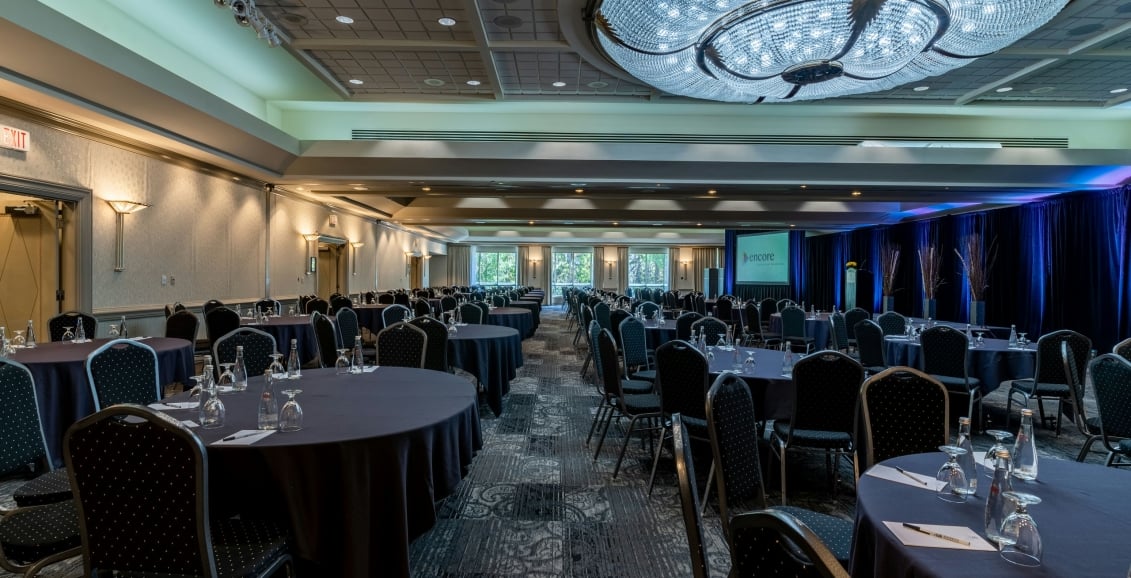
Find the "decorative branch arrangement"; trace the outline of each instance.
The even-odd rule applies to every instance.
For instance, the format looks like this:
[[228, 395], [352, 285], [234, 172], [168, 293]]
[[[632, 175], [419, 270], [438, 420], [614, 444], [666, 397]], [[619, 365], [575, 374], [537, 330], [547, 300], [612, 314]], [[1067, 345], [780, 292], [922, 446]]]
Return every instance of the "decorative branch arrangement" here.
[[881, 255], [880, 272], [882, 283], [882, 295], [887, 296], [893, 295], [895, 279], [898, 270], [901, 250], [897, 244], [885, 243], [881, 248]]
[[967, 279], [972, 301], [984, 301], [985, 291], [988, 287], [988, 276], [996, 261], [997, 254], [996, 237], [990, 244], [989, 251], [984, 251], [981, 235], [975, 233], [966, 237], [963, 242], [965, 249], [965, 256], [955, 248], [955, 251]]
[[944, 282], [940, 275], [941, 265], [941, 252], [934, 244], [928, 244], [925, 250], [918, 251], [920, 269], [925, 299], [935, 299], [937, 290]]

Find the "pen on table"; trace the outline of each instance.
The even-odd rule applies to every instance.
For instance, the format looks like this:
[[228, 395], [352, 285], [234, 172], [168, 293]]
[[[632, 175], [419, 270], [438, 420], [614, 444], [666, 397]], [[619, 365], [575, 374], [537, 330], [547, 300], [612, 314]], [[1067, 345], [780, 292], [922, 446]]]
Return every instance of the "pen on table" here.
[[258, 435], [265, 432], [259, 431], [255, 431], [253, 432], [247, 432], [235, 434], [224, 438], [220, 441], [231, 441], [244, 438], [253, 436]]
[[928, 482], [923, 480], [900, 467], [897, 466], [895, 469], [900, 473], [917, 482], [927, 487]]
[[934, 537], [969, 547], [971, 542], [962, 539], [928, 530], [926, 530], [917, 525], [908, 523], [902, 523], [903, 526], [912, 530]]

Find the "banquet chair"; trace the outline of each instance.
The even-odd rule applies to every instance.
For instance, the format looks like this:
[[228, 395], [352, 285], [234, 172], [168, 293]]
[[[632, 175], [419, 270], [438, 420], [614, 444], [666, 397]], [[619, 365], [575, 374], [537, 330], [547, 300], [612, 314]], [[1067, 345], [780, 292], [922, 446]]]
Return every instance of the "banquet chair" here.
[[671, 417], [672, 424], [675, 465], [678, 479], [681, 508], [691, 556], [693, 578], [709, 578], [709, 567], [700, 511], [700, 504], [692, 452], [686, 428], [683, 424], [681, 416], [677, 413]]
[[945, 386], [924, 373], [909, 367], [897, 366], [883, 371], [867, 379], [861, 388], [856, 419], [856, 477], [874, 464], [895, 457], [919, 453], [936, 452], [939, 446], [949, 444], [949, 397]]
[[746, 303], [745, 310], [745, 317], [746, 321], [745, 334], [745, 345], [758, 345], [762, 347], [768, 347], [771, 345], [781, 343], [781, 337], [779, 333], [770, 332], [766, 330], [761, 318], [762, 312], [757, 305], [753, 301]]
[[[1057, 330], [1040, 337], [1037, 343], [1034, 378], [1010, 380], [1006, 412], [1006, 430], [1009, 430], [1013, 402], [1018, 398], [1022, 401], [1023, 407], [1027, 407], [1030, 400], [1036, 398], [1041, 423], [1045, 424], [1047, 419], [1055, 420], [1057, 437], [1061, 430], [1060, 413], [1074, 420], [1074, 415], [1063, 411], [1071, 406], [1071, 397], [1069, 379], [1065, 374], [1065, 366], [1061, 357], [1061, 342], [1066, 342], [1075, 358], [1075, 366], [1079, 368], [1086, 367], [1092, 346], [1091, 340], [1082, 334], [1069, 330]], [[1057, 414], [1046, 418], [1043, 401], [1047, 399], [1056, 399], [1058, 403]], [[1078, 375], [1072, 377], [1075, 383], [1084, 383], [1084, 376]]]
[[208, 340], [209, 347], [213, 347], [217, 340], [221, 337], [239, 328], [241, 324], [241, 320], [239, 314], [233, 310], [226, 307], [215, 308], [205, 315], [204, 320], [205, 324], [206, 336]]
[[848, 333], [844, 314], [834, 311], [829, 315], [829, 319], [831, 327], [830, 334], [832, 349], [848, 354], [852, 357], [851, 349], [848, 339]]
[[705, 298], [702, 293], [697, 293], [692, 296], [693, 308], [694, 311], [703, 316], [706, 316], [707, 313], [706, 308], [706, 302]]
[[369, 291], [364, 294], [364, 304], [376, 304], [376, 293], [372, 291]]
[[787, 504], [787, 454], [790, 449], [820, 450], [825, 453], [831, 487], [835, 493], [841, 455], [852, 459], [853, 443], [854, 412], [864, 375], [863, 367], [846, 354], [833, 351], [822, 351], [801, 359], [794, 365], [792, 374], [793, 412], [790, 418], [774, 420], [770, 442], [775, 449], [781, 468], [782, 505]]
[[691, 340], [692, 326], [693, 324], [704, 317], [704, 316], [694, 311], [686, 311], [676, 319], [676, 331], [677, 339], [687, 341]]
[[203, 303], [202, 308], [202, 312], [205, 317], [211, 310], [226, 306], [224, 303], [215, 299], [211, 299]]
[[307, 305], [312, 298], [311, 296], [303, 295], [299, 295], [297, 299], [297, 304], [298, 312], [302, 314], [307, 314]]
[[882, 331], [884, 336], [893, 335], [902, 335], [906, 334], [907, 320], [903, 315], [893, 311], [889, 311], [880, 315], [876, 320]]
[[337, 314], [337, 312], [343, 309], [352, 309], [353, 305], [352, 301], [348, 296], [338, 296], [331, 298], [329, 303], [330, 307], [329, 314], [333, 316]]
[[291, 562], [285, 530], [272, 523], [246, 518], [210, 519], [208, 456], [201, 441], [186, 426], [142, 405], [119, 405], [84, 418], [69, 428], [64, 441], [64, 455], [76, 498], [81, 536], [85, 576], [268, 576]]
[[[589, 365], [594, 361], [595, 334], [592, 329], [592, 324], [596, 322], [593, 314], [592, 309], [589, 305], [582, 305], [581, 312], [581, 323], [582, 323], [586, 357], [584, 361], [580, 372], [582, 376], [586, 376]], [[594, 364], [595, 372], [601, 372], [600, 368]], [[601, 328], [598, 322], [596, 327]]]
[[647, 349], [646, 332], [644, 324], [639, 320], [633, 317], [628, 317], [621, 321], [618, 327], [621, 339], [621, 349], [625, 378], [653, 382], [656, 378], [656, 372], [652, 365], [652, 360]]
[[[650, 301], [644, 301], [639, 304], [636, 310], [642, 313], [646, 319], [650, 320], [660, 312], [661, 308], [657, 303]], [[660, 319], [658, 316], [656, 319]]]
[[723, 337], [727, 336], [728, 325], [720, 319], [708, 316], [697, 320], [691, 326], [692, 332], [704, 336], [704, 343], [708, 346], [714, 346], [718, 343], [720, 336]]
[[[1108, 452], [1105, 465], [1111, 467], [1131, 467], [1131, 362], [1115, 354], [1105, 354], [1092, 359], [1090, 366], [1097, 407], [1100, 430], [1099, 438]], [[1093, 439], [1089, 439], [1078, 460], [1085, 455]]]
[[458, 302], [455, 298], [450, 295], [446, 295], [440, 298], [440, 308], [442, 312], [448, 312], [453, 310], [458, 306]]
[[74, 499], [60, 502], [36, 506], [20, 507], [0, 513], [0, 568], [29, 578], [37, 576], [46, 567], [57, 562], [82, 554], [78, 517]]
[[1113, 353], [1131, 361], [1131, 337], [1120, 342], [1113, 347]]
[[412, 301], [412, 309], [414, 316], [418, 317], [425, 316], [429, 316], [433, 313], [431, 305], [427, 298], [418, 298]]
[[346, 346], [339, 343], [334, 324], [328, 316], [315, 312], [311, 316], [310, 322], [316, 341], [320, 366], [324, 368], [335, 367], [338, 355], [336, 350]]
[[1075, 358], [1067, 342], [1061, 341], [1061, 359], [1065, 367], [1064, 372], [1069, 379], [1070, 395], [1074, 420], [1078, 430], [1086, 439], [1077, 457], [1076, 461], [1080, 462], [1084, 461], [1094, 441], [1101, 438], [1102, 425], [1098, 415], [1089, 417], [1084, 401], [1086, 384], [1075, 382], [1075, 376], [1082, 375], [1078, 370], [1075, 364]]
[[258, 301], [254, 304], [255, 312], [264, 313], [271, 311], [276, 315], [282, 315], [283, 313], [281, 303], [277, 300], [270, 298], [265, 298]]
[[244, 360], [248, 377], [263, 375], [272, 363], [271, 354], [278, 352], [284, 354], [283, 360], [284, 364], [288, 351], [279, 351], [274, 336], [261, 330], [249, 327], [243, 327], [222, 336], [213, 344], [213, 358], [217, 368], [221, 363], [235, 362], [237, 346], [244, 346]]
[[[601, 380], [606, 395], [609, 399], [610, 405], [598, 427], [602, 432], [593, 457], [597, 460], [613, 420], [626, 417], [630, 419], [613, 473], [615, 480], [632, 435], [637, 429], [637, 422], [642, 419], [649, 420], [660, 416], [660, 401], [657, 395], [650, 393], [631, 394], [622, 388], [622, 381], [619, 376], [615, 344], [610, 331], [598, 327], [594, 346], [597, 357], [597, 371], [601, 373]], [[638, 431], [652, 431], [655, 427], [644, 427]], [[645, 383], [649, 390], [653, 385]]]
[[403, 321], [388, 325], [377, 334], [376, 353], [377, 365], [418, 368], [423, 368], [428, 344], [427, 334], [420, 328]]
[[[708, 435], [711, 444], [714, 467], [717, 472], [717, 484], [719, 511], [724, 534], [732, 545], [735, 535], [733, 520], [744, 513], [767, 509], [758, 448], [759, 434], [752, 397], [749, 388], [741, 378], [732, 374], [724, 374], [715, 380], [708, 392], [706, 400]], [[850, 556], [853, 524], [846, 520], [798, 507], [780, 506], [772, 509], [792, 515], [814, 530], [835, 554], [836, 559], [846, 563]]]
[[85, 334], [88, 339], [92, 339], [96, 336], [97, 324], [97, 320], [91, 315], [77, 311], [67, 311], [51, 317], [47, 322], [50, 341], [55, 342], [62, 341], [68, 327], [76, 334], [79, 322], [82, 323]]
[[386, 327], [405, 320], [412, 317], [412, 312], [408, 307], [398, 304], [394, 304], [386, 307], [381, 311], [382, 318], [384, 326]]
[[631, 313], [623, 309], [613, 309], [610, 314], [610, 325], [609, 329], [613, 336], [618, 348], [618, 353], [623, 353], [623, 347], [622, 338], [620, 334], [620, 324], [623, 320], [631, 317]]
[[502, 295], [497, 294], [490, 297], [490, 302], [493, 307], [506, 307], [506, 298]]
[[854, 327], [856, 338], [857, 352], [859, 361], [866, 371], [872, 374], [880, 373], [887, 367], [884, 350], [884, 339], [882, 330], [877, 323], [868, 318], [857, 323]]
[[394, 294], [394, 304], [402, 305], [408, 309], [411, 305], [411, 301], [410, 296], [407, 292], [399, 291]]
[[330, 309], [329, 302], [319, 297], [314, 297], [307, 301], [306, 306], [305, 313], [310, 314], [316, 311], [324, 315], [328, 315]]
[[[600, 349], [593, 346], [591, 352], [595, 369], [594, 376], [594, 385], [601, 399], [585, 443], [589, 444], [598, 425], [606, 415], [604, 413], [615, 409], [617, 391], [624, 395], [634, 395], [653, 394], [654, 386], [652, 382], [641, 379], [622, 379], [617, 371], [614, 358], [613, 375], [605, 375], [603, 361]], [[590, 320], [586, 338], [588, 342], [596, 344], [600, 333], [604, 331], [595, 320]]]
[[377, 295], [377, 304], [395, 304], [395, 298], [393, 294], [388, 292], [385, 292]]
[[716, 301], [714, 315], [717, 319], [730, 326], [735, 325], [734, 316], [734, 302], [727, 298], [721, 297]]
[[61, 469], [54, 469], [49, 454], [40, 416], [39, 404], [33, 376], [26, 366], [9, 359], [0, 359], [0, 421], [0, 447], [5, 448], [0, 453], [0, 478], [18, 475], [22, 477], [35, 474], [35, 476], [15, 489], [11, 496], [17, 506], [23, 507], [55, 503], [71, 499], [71, 491], [66, 471]]
[[669, 291], [664, 294], [664, 301], [663, 305], [670, 310], [674, 310], [679, 308], [679, 302], [678, 293], [675, 291]]
[[86, 372], [91, 391], [95, 411], [120, 403], [135, 403], [143, 405], [156, 402], [163, 398], [156, 352], [145, 343], [128, 339], [114, 339], [102, 345], [87, 356], [85, 364]]
[[172, 304], [165, 304], [164, 307], [164, 313], [166, 318], [170, 317], [174, 312]]
[[[923, 371], [942, 384], [950, 391], [968, 398], [968, 410], [965, 415], [971, 418], [973, 424], [982, 424], [982, 401], [983, 397], [980, 379], [969, 375], [968, 371], [969, 357], [969, 340], [963, 332], [948, 326], [937, 325], [922, 332], [920, 339], [922, 354], [922, 367]], [[978, 417], [974, 419], [975, 402], [978, 406]]]
[[487, 302], [482, 300], [472, 302], [480, 309], [480, 315], [481, 323], [487, 324], [489, 315], [490, 307]]
[[356, 311], [351, 308], [343, 308], [338, 311], [334, 317], [334, 326], [336, 330], [337, 340], [340, 347], [347, 348], [351, 348], [355, 345], [357, 336], [361, 336], [361, 330]]
[[[656, 446], [648, 488], [649, 496], [652, 491], [661, 452], [670, 430], [670, 416], [677, 413], [683, 415], [683, 421], [691, 438], [709, 442], [704, 402], [710, 382], [708, 361], [704, 355], [690, 343], [679, 340], [666, 342], [656, 349], [656, 384], [660, 401], [660, 415], [666, 422], [662, 426], [660, 441]], [[712, 467], [708, 480], [707, 493], [714, 472]]]
[[448, 328], [441, 322], [429, 316], [419, 316], [408, 322], [408, 323], [424, 331], [427, 337], [427, 343], [423, 368], [444, 372], [449, 372], [448, 355]]
[[465, 303], [458, 306], [455, 310], [458, 310], [461, 322], [469, 324], [483, 324], [485, 321], [482, 311], [475, 303]]
[[768, 324], [771, 314], [780, 312], [777, 306], [777, 300], [771, 297], [766, 297], [760, 301], [763, 322]]
[[780, 312], [782, 325], [782, 341], [794, 348], [799, 346], [803, 346], [803, 351], [807, 354], [813, 349], [815, 342], [815, 338], [807, 335], [806, 326], [806, 314], [803, 310], [796, 306], [788, 306]]
[[870, 320], [871, 314], [866, 310], [860, 307], [856, 307], [844, 313], [844, 318], [847, 335], [847, 342], [850, 348], [856, 344], [855, 326], [861, 321]]
[[601, 302], [596, 304], [592, 307], [594, 318], [600, 325], [602, 329], [606, 329], [612, 332], [611, 309], [609, 305], [603, 302]]
[[788, 307], [797, 307], [797, 303], [790, 299], [786, 298], [777, 301], [775, 305], [775, 311], [779, 313], [783, 311]]
[[732, 566], [731, 576], [735, 578], [757, 578], [765, 576], [810, 576], [826, 578], [848, 578], [849, 574], [837, 559], [835, 553], [821, 541], [820, 537], [802, 521], [785, 512], [774, 509], [740, 514], [731, 521], [733, 536], [730, 546]]
[[199, 327], [199, 320], [195, 314], [186, 310], [182, 310], [173, 314], [166, 319], [164, 336], [168, 338], [175, 338], [187, 340], [195, 346]]

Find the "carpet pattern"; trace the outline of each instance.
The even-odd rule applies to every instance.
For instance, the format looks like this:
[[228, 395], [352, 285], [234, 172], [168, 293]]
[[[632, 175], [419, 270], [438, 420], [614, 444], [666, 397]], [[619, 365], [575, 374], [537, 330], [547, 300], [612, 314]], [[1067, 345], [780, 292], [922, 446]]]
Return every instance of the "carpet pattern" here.
[[[572, 344], [573, 335], [561, 310], [545, 307], [537, 334], [524, 342], [524, 364], [505, 399], [503, 416], [497, 418], [481, 403], [484, 445], [456, 493], [439, 504], [439, 518], [434, 528], [411, 545], [413, 576], [454, 578], [523, 577], [687, 577], [692, 575], [671, 452], [664, 451], [654, 491], [648, 497], [647, 486], [652, 457], [648, 444], [633, 438], [617, 479], [611, 475], [624, 436], [619, 428], [612, 428], [599, 457], [593, 460], [594, 445], [585, 444], [598, 399], [590, 377], [582, 378], [579, 372], [585, 357]], [[823, 455], [802, 453], [789, 457], [790, 505], [804, 507], [851, 520], [855, 514], [852, 465], [842, 461], [836, 495], [830, 493]], [[1074, 459], [1085, 438], [1067, 423], [1059, 439], [1048, 429], [1037, 429], [1038, 446], [1044, 458]], [[709, 505], [704, 520], [712, 576], [726, 576], [729, 558], [716, 511]], [[769, 505], [780, 503], [777, 464], [764, 440], [760, 449]], [[987, 424], [1004, 427], [1005, 390], [1000, 389], [985, 398]], [[43, 575], [51, 578], [81, 574], [81, 561], [73, 560], [50, 567]], [[696, 445], [696, 466], [702, 491], [709, 465], [709, 447]], [[0, 483], [0, 505], [10, 505], [7, 499], [17, 482]], [[974, 447], [982, 451], [992, 445], [991, 437], [978, 435]], [[1103, 454], [1094, 452], [1087, 461], [1102, 463]]]

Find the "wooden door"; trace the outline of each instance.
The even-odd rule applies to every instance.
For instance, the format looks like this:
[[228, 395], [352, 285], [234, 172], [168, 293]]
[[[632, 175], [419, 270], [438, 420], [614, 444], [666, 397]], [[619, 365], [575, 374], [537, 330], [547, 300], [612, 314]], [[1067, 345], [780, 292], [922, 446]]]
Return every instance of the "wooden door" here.
[[[24, 330], [29, 320], [34, 322], [38, 340], [47, 340], [46, 321], [59, 311], [55, 296], [58, 285], [58, 266], [59, 260], [54, 203], [0, 192], [0, 324], [7, 328], [10, 338], [15, 330]], [[7, 210], [8, 206], [19, 209]]]

